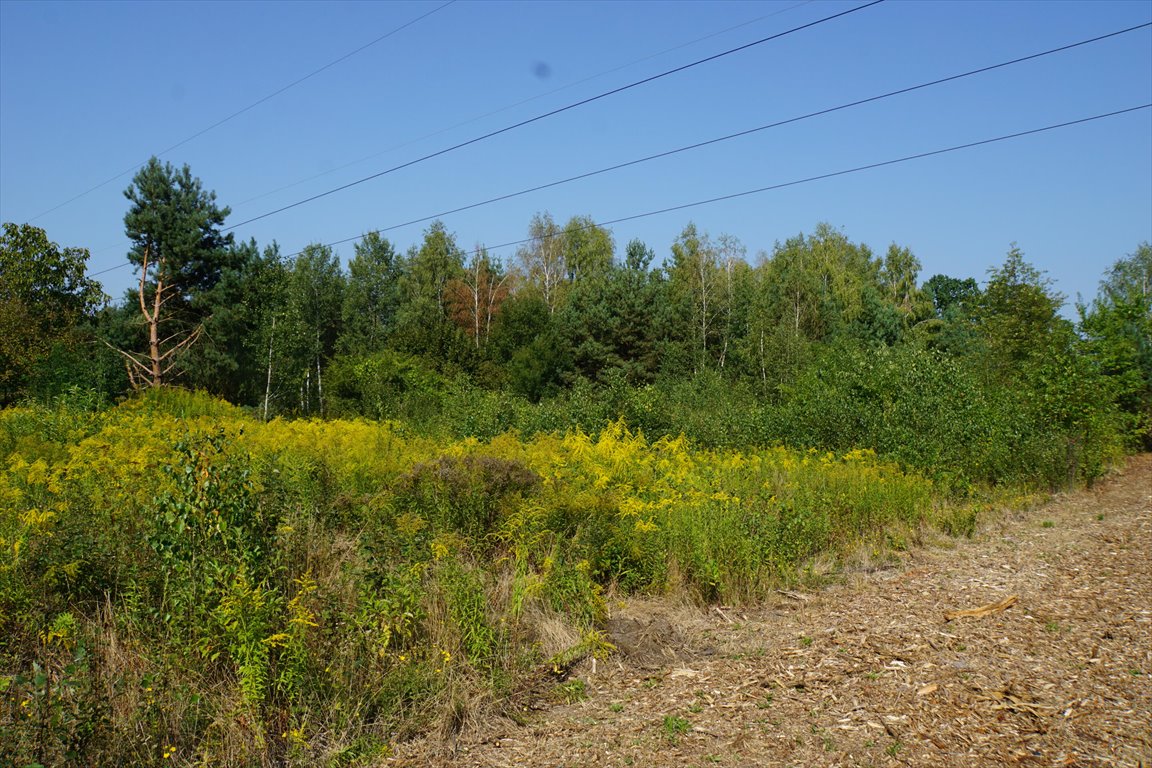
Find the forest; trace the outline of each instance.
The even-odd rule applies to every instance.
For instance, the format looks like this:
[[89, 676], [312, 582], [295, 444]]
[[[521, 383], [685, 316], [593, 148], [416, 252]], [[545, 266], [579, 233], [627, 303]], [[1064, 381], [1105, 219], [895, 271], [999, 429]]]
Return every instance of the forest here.
[[114, 302], [86, 272], [87, 250], [61, 246], [30, 224], [4, 223], [0, 257], [0, 763], [16, 765], [372, 765], [399, 740], [430, 732], [449, 737], [478, 716], [518, 717], [534, 698], [563, 697], [574, 663], [614, 652], [603, 623], [615, 599], [634, 594], [673, 594], [705, 604], [736, 605], [811, 577], [813, 558], [889, 557], [933, 532], [969, 536], [983, 515], [1106, 476], [1127, 453], [1152, 449], [1152, 245], [1139, 243], [1130, 254], [1090, 254], [1106, 265], [1097, 296], [1062, 315], [1065, 298], [1014, 244], [983, 280], [939, 274], [923, 279], [916, 255], [894, 242], [881, 254], [825, 223], [751, 256], [738, 238], [687, 223], [666, 254], [640, 241], [619, 244], [589, 217], [536, 214], [512, 259], [465, 245], [439, 220], [406, 250], [376, 232], [363, 235], [345, 264], [327, 244], [284, 255], [275, 243], [237, 242], [223, 228], [229, 213], [190, 171], [151, 159], [127, 188], [125, 224], [138, 286]]

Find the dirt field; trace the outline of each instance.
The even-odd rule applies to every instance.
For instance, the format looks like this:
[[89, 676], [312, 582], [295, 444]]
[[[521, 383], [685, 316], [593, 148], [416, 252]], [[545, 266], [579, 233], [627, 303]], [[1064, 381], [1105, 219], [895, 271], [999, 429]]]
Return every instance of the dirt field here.
[[[1152, 455], [1133, 458], [1125, 471], [1091, 489], [1059, 497], [1050, 504], [987, 525], [972, 539], [910, 552], [894, 567], [850, 574], [844, 583], [805, 593], [784, 593], [756, 609], [702, 609], [644, 600], [619, 605], [608, 627], [621, 652], [606, 661], [581, 663], [567, 683], [575, 703], [557, 703], [528, 714], [525, 726], [506, 720], [466, 729], [458, 741], [443, 747], [420, 741], [401, 746], [385, 765], [580, 767], [589, 766], [1152, 766]], [[952, 612], [998, 604], [981, 615], [949, 616]]]

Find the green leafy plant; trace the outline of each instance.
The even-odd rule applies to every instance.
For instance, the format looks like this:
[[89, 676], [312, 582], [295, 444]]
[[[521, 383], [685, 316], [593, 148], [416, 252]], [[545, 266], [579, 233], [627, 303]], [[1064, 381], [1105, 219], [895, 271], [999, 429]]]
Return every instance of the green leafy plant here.
[[691, 724], [689, 720], [675, 715], [666, 715], [663, 719], [662, 728], [664, 737], [671, 743], [677, 743], [681, 737], [688, 733], [691, 729]]

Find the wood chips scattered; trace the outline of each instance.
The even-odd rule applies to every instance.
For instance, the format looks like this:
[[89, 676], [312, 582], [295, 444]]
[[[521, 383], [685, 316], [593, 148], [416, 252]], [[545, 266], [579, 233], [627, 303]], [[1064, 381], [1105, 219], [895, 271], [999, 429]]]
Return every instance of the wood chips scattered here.
[[922, 766], [968, 768], [975, 766], [1152, 766], [1152, 455], [1132, 459], [1125, 472], [1089, 490], [1063, 496], [1047, 506], [990, 523], [973, 538], [909, 552], [898, 568], [850, 574], [845, 583], [808, 593], [781, 593], [759, 607], [700, 609], [651, 599], [618, 604], [608, 631], [622, 652], [593, 668], [587, 661], [571, 672], [586, 684], [587, 700], [528, 713], [524, 726], [501, 718], [476, 725], [451, 743], [430, 739], [400, 744], [383, 765], [457, 768], [627, 766]]

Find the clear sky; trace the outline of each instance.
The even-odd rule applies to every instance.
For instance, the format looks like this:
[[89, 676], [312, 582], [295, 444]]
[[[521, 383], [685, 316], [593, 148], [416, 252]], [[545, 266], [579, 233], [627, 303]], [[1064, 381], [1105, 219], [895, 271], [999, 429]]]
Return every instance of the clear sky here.
[[[107, 292], [118, 297], [133, 281], [122, 223], [132, 167], [424, 14], [431, 14], [161, 156], [176, 165], [187, 163], [238, 222], [509, 125], [685, 64], [859, 6], [864, 2], [476, 2], [147, 2], [1, 2], [0, 7], [0, 220], [39, 225], [61, 246], [86, 246]], [[236, 236], [294, 253], [310, 242], [328, 243], [555, 180], [1027, 55], [1152, 21], [1152, 2], [912, 2], [888, 1], [588, 104], [235, 229]], [[753, 262], [757, 253], [824, 220], [881, 255], [892, 241], [911, 248], [923, 264], [922, 280], [937, 273], [982, 279], [1015, 241], [1069, 298], [1094, 296], [1104, 268], [1152, 237], [1152, 109], [1093, 123], [613, 225], [618, 253], [631, 238], [642, 238], [662, 259], [685, 224], [741, 238]], [[603, 221], [1152, 103], [1152, 31], [1146, 28], [1087, 46], [444, 217], [461, 246], [496, 245], [523, 238], [533, 212], [549, 211], [559, 222], [579, 213]], [[422, 223], [384, 233], [402, 249], [420, 240]], [[65, 205], [57, 206], [122, 172], [117, 179]], [[335, 249], [346, 260], [353, 251], [348, 242]], [[514, 247], [493, 252], [511, 259]]]

